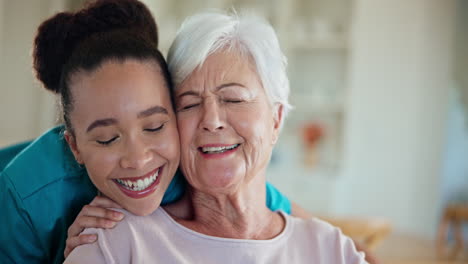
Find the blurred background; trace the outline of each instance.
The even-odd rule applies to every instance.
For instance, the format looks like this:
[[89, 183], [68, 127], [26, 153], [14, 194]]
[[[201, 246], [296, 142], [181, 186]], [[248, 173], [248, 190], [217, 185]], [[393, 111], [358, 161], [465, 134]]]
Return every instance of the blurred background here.
[[[269, 180], [294, 201], [313, 213], [342, 225], [343, 231], [355, 235], [372, 246], [373, 250], [387, 263], [436, 263], [436, 240], [439, 226], [444, 215], [449, 224], [448, 235], [441, 236], [453, 249], [458, 236], [451, 226], [464, 228], [463, 218], [468, 219], [466, 208], [468, 201], [468, 2], [463, 0], [238, 0], [144, 0], [154, 14], [159, 27], [161, 49], [165, 55], [184, 17], [209, 8], [248, 10], [267, 18], [278, 33], [282, 47], [289, 61], [288, 71], [291, 84], [291, 103], [296, 107], [288, 117], [279, 142], [274, 152], [268, 174]], [[36, 29], [42, 20], [59, 11], [80, 8], [84, 0], [0, 0], [0, 147], [37, 137], [57, 122], [55, 97], [42, 89], [34, 77], [31, 65], [31, 48]], [[455, 263], [466, 262], [466, 247], [454, 259]], [[468, 231], [463, 237], [468, 241]]]

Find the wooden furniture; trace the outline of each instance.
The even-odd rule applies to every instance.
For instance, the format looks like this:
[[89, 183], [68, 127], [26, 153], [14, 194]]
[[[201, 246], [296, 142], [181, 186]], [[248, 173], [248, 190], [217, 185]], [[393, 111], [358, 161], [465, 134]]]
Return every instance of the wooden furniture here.
[[[437, 239], [437, 250], [439, 257], [443, 258], [454, 259], [458, 257], [463, 249], [464, 245], [462, 224], [464, 221], [468, 221], [468, 204], [453, 204], [446, 207], [443, 214], [438, 230]], [[455, 241], [452, 247], [448, 245], [448, 234], [450, 229], [452, 229]]]
[[380, 246], [373, 252], [378, 259], [384, 264], [468, 264], [468, 256], [460, 256], [453, 260], [441, 259], [437, 254], [435, 237], [431, 238], [412, 233], [401, 232], [395, 231], [390, 234]]

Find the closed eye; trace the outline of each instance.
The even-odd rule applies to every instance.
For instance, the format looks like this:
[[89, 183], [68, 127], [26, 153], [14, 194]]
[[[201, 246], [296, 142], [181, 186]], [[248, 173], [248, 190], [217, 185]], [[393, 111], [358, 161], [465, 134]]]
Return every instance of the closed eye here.
[[108, 140], [104, 141], [96, 140], [97, 143], [103, 145], [108, 145], [115, 141], [118, 137], [116, 137], [118, 136], [114, 137]]
[[144, 129], [144, 131], [151, 132], [155, 132], [159, 131], [164, 127], [165, 123], [163, 123], [163, 124], [155, 128], [150, 128]]
[[231, 103], [242, 103], [243, 101], [244, 100], [234, 99], [225, 99], [224, 102]]
[[196, 103], [194, 104], [190, 104], [181, 108], [180, 111], [182, 111], [190, 109], [200, 105], [200, 103]]

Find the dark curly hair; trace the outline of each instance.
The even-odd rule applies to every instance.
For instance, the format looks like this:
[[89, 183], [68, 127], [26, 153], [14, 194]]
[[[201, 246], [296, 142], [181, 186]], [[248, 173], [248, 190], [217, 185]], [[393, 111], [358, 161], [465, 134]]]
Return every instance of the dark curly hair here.
[[103, 63], [110, 60], [122, 61], [131, 58], [141, 60], [152, 60], [156, 62], [165, 78], [168, 90], [172, 84], [164, 57], [158, 49], [158, 33], [155, 21], [147, 7], [142, 3], [136, 0], [96, 0], [77, 12], [61, 12], [43, 22], [39, 27], [34, 43], [33, 52], [33, 65], [37, 77], [47, 90], [60, 94], [64, 120], [67, 129], [73, 133], [69, 115], [73, 106], [73, 100], [69, 85], [71, 76], [79, 71], [84, 70], [90, 72], [96, 69]]

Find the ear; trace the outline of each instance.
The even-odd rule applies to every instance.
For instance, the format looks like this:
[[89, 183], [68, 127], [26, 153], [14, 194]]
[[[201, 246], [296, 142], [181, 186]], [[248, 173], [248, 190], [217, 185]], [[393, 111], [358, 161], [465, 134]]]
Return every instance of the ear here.
[[279, 103], [274, 106], [273, 119], [274, 123], [272, 124], [274, 125], [273, 130], [272, 143], [273, 145], [277, 143], [280, 131], [281, 126], [283, 119], [283, 104], [282, 104]]
[[65, 139], [67, 142], [74, 156], [76, 161], [80, 164], [83, 164], [83, 161], [80, 154], [79, 150], [78, 150], [75, 137], [67, 130], [64, 134]]

